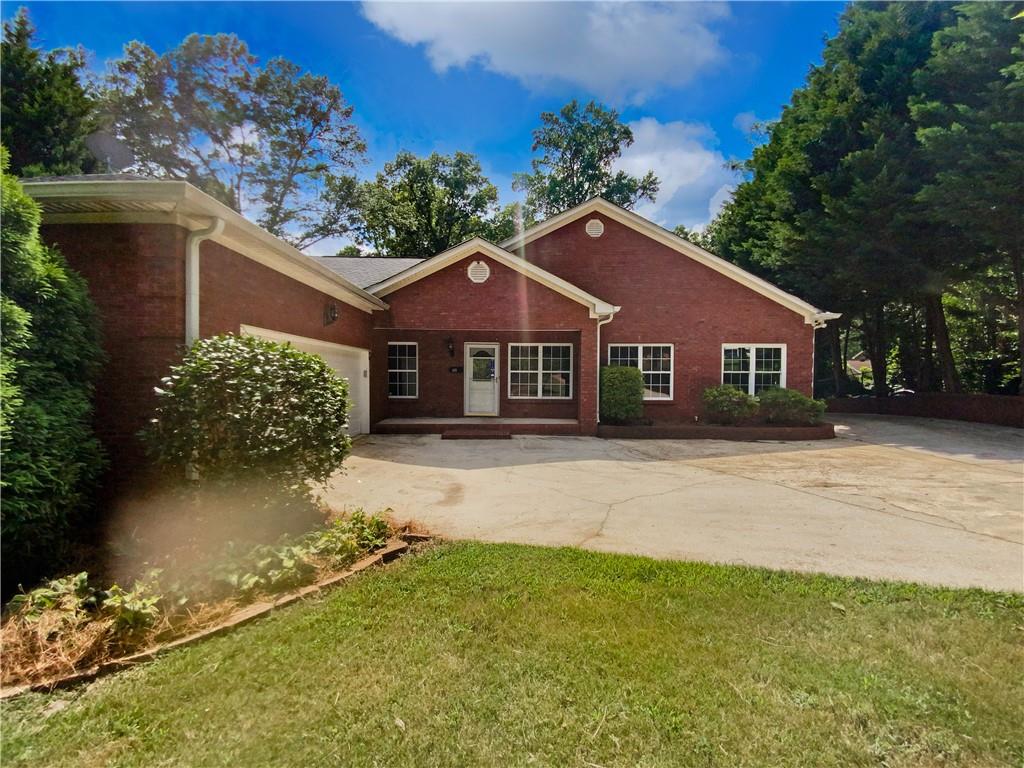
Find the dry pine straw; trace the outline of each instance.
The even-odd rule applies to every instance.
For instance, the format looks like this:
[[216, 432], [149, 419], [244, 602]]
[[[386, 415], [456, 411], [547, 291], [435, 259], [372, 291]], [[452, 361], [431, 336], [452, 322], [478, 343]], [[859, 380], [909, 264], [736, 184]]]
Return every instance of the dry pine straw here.
[[[3, 650], [0, 666], [0, 685], [7, 687], [51, 681], [150, 647], [212, 627], [222, 622], [245, 605], [263, 600], [280, 600], [283, 593], [255, 592], [244, 597], [234, 596], [214, 601], [197, 603], [172, 615], [162, 614], [158, 622], [149, 628], [126, 635], [114, 632], [112, 619], [82, 615], [76, 618], [61, 610], [46, 610], [36, 620], [28, 620], [16, 614], [7, 615], [0, 626], [0, 646]], [[316, 569], [309, 584], [314, 584], [350, 569], [351, 563], [339, 569], [328, 559], [313, 560]], [[421, 538], [422, 534], [410, 532], [413, 526], [405, 525], [398, 529], [415, 538]], [[372, 556], [374, 552], [366, 552], [364, 557]]]
[[120, 635], [113, 630], [113, 619], [88, 617], [74, 618], [59, 610], [45, 610], [38, 619], [30, 621], [16, 615], [6, 617], [0, 629], [0, 643], [3, 649], [0, 683], [5, 687], [59, 678], [130, 653], [215, 624], [231, 614], [245, 602], [236, 598], [229, 598], [214, 602], [199, 604], [174, 616], [163, 615], [154, 626], [126, 635]]

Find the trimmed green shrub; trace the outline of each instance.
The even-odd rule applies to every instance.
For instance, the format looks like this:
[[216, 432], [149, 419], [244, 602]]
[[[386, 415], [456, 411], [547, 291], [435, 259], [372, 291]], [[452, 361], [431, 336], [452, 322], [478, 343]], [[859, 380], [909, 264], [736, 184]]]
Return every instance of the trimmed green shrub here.
[[601, 369], [600, 396], [600, 414], [602, 422], [617, 424], [627, 423], [641, 419], [643, 414], [643, 396], [644, 390], [642, 373], [638, 368], [623, 366], [606, 366]]
[[0, 459], [3, 465], [0, 528], [4, 584], [9, 588], [21, 581], [33, 581], [62, 561], [74, 523], [91, 502], [96, 480], [104, 465], [101, 448], [92, 431], [92, 390], [103, 360], [97, 315], [83, 279], [68, 267], [60, 253], [39, 241], [40, 208], [7, 171], [7, 154], [2, 151], [2, 230], [0, 236], [3, 281], [0, 302], [3, 356], [0, 365]]
[[296, 499], [310, 499], [309, 483], [323, 483], [340, 467], [352, 444], [346, 432], [349, 401], [348, 383], [334, 373], [322, 359], [289, 346], [251, 336], [224, 335], [196, 341], [157, 390], [157, 412], [142, 437], [157, 464], [179, 477], [193, 476], [200, 487], [219, 487], [229, 494], [259, 487], [278, 501], [290, 496]]
[[758, 399], [734, 387], [727, 385], [722, 385], [705, 389], [702, 395], [704, 415], [707, 421], [715, 424], [732, 425], [748, 421], [758, 413]]
[[811, 399], [792, 389], [770, 389], [762, 392], [759, 397], [759, 412], [762, 418], [769, 423], [776, 424], [797, 426], [814, 425], [820, 423], [826, 406], [824, 401]]

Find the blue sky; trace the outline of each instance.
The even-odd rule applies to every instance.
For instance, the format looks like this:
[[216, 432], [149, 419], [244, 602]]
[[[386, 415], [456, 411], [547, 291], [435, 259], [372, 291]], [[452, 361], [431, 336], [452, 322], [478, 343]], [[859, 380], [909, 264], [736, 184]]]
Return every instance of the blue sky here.
[[[665, 226], [706, 224], [736, 180], [724, 163], [750, 155], [749, 122], [775, 117], [821, 54], [823, 38], [834, 34], [843, 3], [515, 3], [459, 4], [407, 3], [84, 3], [27, 3], [42, 46], [81, 45], [93, 53], [93, 67], [100, 70], [134, 38], [161, 52], [191, 33], [234, 32], [263, 60], [280, 54], [337, 83], [355, 108], [356, 120], [370, 148], [362, 174], [370, 175], [401, 148], [418, 153], [464, 151], [476, 153], [506, 203], [518, 197], [511, 189], [512, 173], [529, 169], [531, 134], [542, 111], [556, 110], [569, 99], [599, 99], [619, 109], [637, 138], [620, 163], [635, 173], [652, 168], [663, 181], [658, 201], [638, 210]], [[3, 17], [11, 17], [18, 4], [3, 3]]]

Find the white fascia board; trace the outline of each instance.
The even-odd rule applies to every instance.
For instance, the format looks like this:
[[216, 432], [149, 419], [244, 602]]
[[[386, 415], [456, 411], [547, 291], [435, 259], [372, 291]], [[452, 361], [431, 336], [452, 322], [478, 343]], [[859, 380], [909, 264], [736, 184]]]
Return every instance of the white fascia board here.
[[841, 315], [822, 311], [812, 305], [732, 263], [717, 256], [633, 212], [611, 203], [598, 196], [536, 225], [501, 243], [501, 247], [509, 251], [517, 251], [529, 243], [569, 223], [589, 214], [600, 213], [730, 278], [802, 316], [806, 323], [817, 327]]
[[[320, 264], [294, 247], [264, 230], [229, 207], [186, 182], [170, 180], [98, 180], [94, 181], [63, 181], [28, 183], [23, 186], [28, 195], [40, 201], [80, 201], [84, 204], [81, 213], [65, 212], [45, 216], [49, 220], [65, 223], [84, 222], [160, 223], [162, 215], [164, 221], [191, 229], [204, 228], [214, 216], [225, 221], [224, 232], [212, 240], [259, 263], [368, 313], [387, 308], [386, 303]], [[90, 212], [87, 205], [91, 201], [111, 203], [114, 210]], [[149, 210], [139, 210], [140, 203], [153, 205]], [[124, 210], [116, 210], [118, 202], [124, 204]]]
[[563, 279], [479, 237], [475, 237], [371, 286], [366, 289], [378, 296], [385, 296], [401, 288], [426, 277], [476, 253], [482, 253], [554, 291], [589, 308], [591, 319], [616, 313], [619, 308], [592, 295]]

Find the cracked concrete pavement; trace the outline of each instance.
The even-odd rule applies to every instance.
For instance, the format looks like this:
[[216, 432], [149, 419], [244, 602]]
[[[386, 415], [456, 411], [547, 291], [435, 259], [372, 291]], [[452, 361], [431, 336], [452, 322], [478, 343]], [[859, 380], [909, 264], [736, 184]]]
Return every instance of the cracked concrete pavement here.
[[673, 559], [699, 560], [949, 585], [1024, 590], [1024, 430], [948, 421], [838, 415], [837, 440], [793, 443], [702, 441], [610, 441], [593, 438], [525, 437], [492, 441], [441, 441], [437, 435], [367, 436], [358, 440], [344, 472], [332, 479], [324, 498], [334, 508], [393, 509], [397, 519], [413, 519], [441, 537], [585, 548]]

